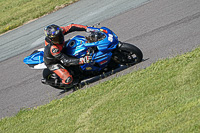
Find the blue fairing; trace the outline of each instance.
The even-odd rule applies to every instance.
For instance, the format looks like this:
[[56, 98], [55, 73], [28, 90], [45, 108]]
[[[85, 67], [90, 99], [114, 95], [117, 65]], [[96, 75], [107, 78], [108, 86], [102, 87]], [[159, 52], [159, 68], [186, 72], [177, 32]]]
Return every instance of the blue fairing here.
[[44, 52], [43, 51], [39, 51], [38, 50], [34, 51], [31, 55], [24, 58], [23, 62], [26, 64], [40, 64], [44, 62], [43, 59]]
[[91, 63], [85, 64], [81, 66], [82, 69], [86, 71], [99, 71], [106, 66], [109, 62], [112, 56], [112, 50], [114, 50], [117, 46], [119, 42], [118, 39], [117, 35], [116, 35], [109, 29], [105, 27], [101, 27], [101, 29], [97, 28], [92, 28], [95, 30], [104, 30], [104, 32], [100, 32], [105, 35], [105, 38], [103, 40], [91, 43], [87, 43], [87, 41], [85, 37], [80, 35], [76, 36], [69, 41], [66, 45], [66, 48], [64, 52], [65, 53], [68, 55], [74, 56], [78, 58], [84, 57], [86, 55], [89, 48], [97, 48], [97, 50], [94, 54], [90, 54], [93, 58]]
[[[116, 35], [109, 29], [105, 27], [97, 28], [89, 27], [92, 29], [96, 32], [98, 32], [100, 33], [104, 36], [102, 40], [95, 42], [91, 43], [87, 43], [87, 39], [83, 36], [78, 35], [72, 38], [66, 45], [62, 52], [66, 54], [67, 55], [79, 58], [86, 56], [88, 53], [88, 49], [95, 49], [95, 52], [90, 54], [92, 57], [92, 61], [89, 63], [85, 64], [81, 66], [82, 70], [87, 71], [99, 71], [106, 67], [107, 65], [110, 61], [112, 56], [112, 52], [117, 46], [119, 42], [118, 39], [117, 35]], [[24, 59], [24, 63], [29, 64], [39, 64], [44, 62], [43, 59], [43, 51], [39, 51], [37, 52], [32, 54]]]

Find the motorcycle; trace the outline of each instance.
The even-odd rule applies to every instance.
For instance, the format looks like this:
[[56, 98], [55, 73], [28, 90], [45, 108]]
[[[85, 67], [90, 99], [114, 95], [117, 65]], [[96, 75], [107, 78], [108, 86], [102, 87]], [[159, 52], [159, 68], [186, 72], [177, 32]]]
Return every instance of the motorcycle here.
[[103, 27], [100, 28], [90, 27], [90, 33], [88, 36], [84, 36], [78, 35], [66, 41], [65, 45], [62, 52], [74, 57], [79, 58], [89, 55], [92, 56], [91, 62], [78, 66], [66, 66], [66, 69], [70, 72], [74, 79], [78, 82], [67, 85], [63, 85], [60, 78], [54, 73], [48, 69], [44, 63], [43, 57], [44, 53], [44, 48], [39, 49], [35, 51], [30, 55], [24, 58], [23, 62], [33, 69], [43, 69], [43, 76], [42, 83], [49, 85], [53, 87], [62, 89], [65, 88], [70, 88], [82, 82], [82, 80], [90, 78], [112, 70], [117, 68], [121, 65], [130, 65], [128, 66], [134, 65], [142, 61], [143, 55], [140, 49], [132, 44], [120, 42], [117, 35], [112, 31], [109, 28]]

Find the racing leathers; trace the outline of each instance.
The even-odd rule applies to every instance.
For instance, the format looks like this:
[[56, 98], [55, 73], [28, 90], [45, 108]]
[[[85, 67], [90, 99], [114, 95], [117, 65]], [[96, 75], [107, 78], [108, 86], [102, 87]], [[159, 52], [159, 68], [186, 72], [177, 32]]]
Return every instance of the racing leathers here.
[[[86, 56], [83, 58], [77, 59], [79, 58], [71, 57], [61, 52], [65, 43], [65, 41], [64, 40], [62, 44], [57, 44], [53, 43], [49, 37], [46, 37], [45, 40], [44, 58], [44, 60], [45, 64], [50, 71], [52, 71], [62, 79], [62, 83], [65, 84], [70, 84], [73, 82], [73, 78], [69, 71], [67, 69], [66, 70], [64, 66], [78, 65], [86, 63], [88, 63], [90, 59], [90, 57]], [[80, 25], [76, 24], [71, 24], [69, 25], [64, 27], [60, 27], [63, 33], [63, 35], [65, 35], [71, 32], [76, 31], [86, 31], [87, 27], [87, 26]]]

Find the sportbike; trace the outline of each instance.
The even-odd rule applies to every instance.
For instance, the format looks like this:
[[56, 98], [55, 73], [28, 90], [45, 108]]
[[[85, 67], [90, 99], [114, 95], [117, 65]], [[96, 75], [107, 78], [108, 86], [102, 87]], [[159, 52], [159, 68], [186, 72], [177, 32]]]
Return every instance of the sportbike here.
[[[90, 35], [84, 36], [78, 35], [72, 38], [66, 42], [62, 52], [67, 55], [79, 58], [89, 55], [92, 56], [91, 62], [78, 66], [66, 66], [67, 71], [68, 70], [75, 80], [78, 80], [78, 83], [85, 79], [93, 77], [120, 67], [122, 65], [126, 65], [130, 66], [138, 63], [142, 61], [143, 55], [140, 49], [132, 44], [120, 42], [117, 35], [112, 31], [108, 28], [104, 27], [98, 28], [91, 27]], [[44, 47], [35, 51], [29, 56], [25, 57], [23, 62], [33, 69], [43, 69], [43, 76], [42, 83], [52, 86], [56, 88], [69, 88], [77, 85], [72, 83], [73, 84], [65, 85], [61, 84], [61, 79], [54, 73], [47, 68], [44, 63], [43, 59], [44, 51]]]

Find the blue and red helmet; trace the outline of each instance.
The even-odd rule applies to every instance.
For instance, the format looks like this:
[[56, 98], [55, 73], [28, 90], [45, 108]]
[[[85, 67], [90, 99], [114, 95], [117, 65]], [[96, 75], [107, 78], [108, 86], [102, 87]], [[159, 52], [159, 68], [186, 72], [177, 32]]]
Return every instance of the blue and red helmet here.
[[58, 44], [62, 44], [64, 41], [63, 29], [58, 26], [54, 24], [53, 24], [51, 25], [50, 25], [44, 28], [44, 30], [46, 37], [48, 37], [53, 43]]

